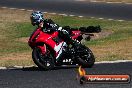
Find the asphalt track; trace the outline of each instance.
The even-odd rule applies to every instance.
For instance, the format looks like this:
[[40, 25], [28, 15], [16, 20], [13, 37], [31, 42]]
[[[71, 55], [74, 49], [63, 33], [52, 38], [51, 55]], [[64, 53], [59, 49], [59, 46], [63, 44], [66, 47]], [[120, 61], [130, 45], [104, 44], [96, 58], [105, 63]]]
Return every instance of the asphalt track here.
[[[76, 66], [72, 67], [59, 67], [54, 70], [48, 71], [42, 71], [37, 68], [33, 67], [33, 68], [13, 69], [4, 70], [0, 70], [0, 88], [132, 88], [132, 82], [131, 82], [127, 84], [120, 84], [122, 83], [112, 84], [105, 83], [99, 84], [90, 84], [80, 85], [78, 81], [76, 79], [77, 71], [78, 67], [74, 67]], [[87, 74], [130, 74], [128, 75], [132, 76], [132, 62], [124, 62], [126, 63], [121, 62], [123, 63], [118, 63], [100, 64], [95, 64], [93, 68], [89, 68], [85, 69]]]
[[79, 15], [83, 16], [105, 18], [109, 19], [126, 20], [132, 20], [132, 4], [128, 5], [129, 4], [116, 4], [118, 3], [114, 4], [98, 3], [93, 3], [86, 1], [88, 2], [83, 2], [71, 0], [0, 0], [0, 7], [7, 6], [5, 7], [15, 8], [28, 9], [39, 10], [48, 12], [63, 13], [67, 14], [81, 16]]

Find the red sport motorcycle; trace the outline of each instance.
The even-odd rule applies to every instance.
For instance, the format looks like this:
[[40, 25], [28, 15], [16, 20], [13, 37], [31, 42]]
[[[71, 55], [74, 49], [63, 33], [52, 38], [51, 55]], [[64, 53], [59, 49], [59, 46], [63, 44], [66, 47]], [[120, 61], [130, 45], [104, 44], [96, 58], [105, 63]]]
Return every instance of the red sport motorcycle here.
[[32, 58], [35, 64], [40, 68], [45, 70], [49, 70], [52, 69], [57, 66], [66, 65], [80, 65], [84, 67], [92, 67], [94, 64], [95, 60], [94, 56], [92, 52], [89, 48], [84, 45], [81, 44], [82, 36], [81, 31], [77, 29], [78, 30], [69, 30], [71, 38], [78, 42], [77, 46], [73, 46], [69, 44], [67, 44], [64, 40], [59, 37], [59, 32], [57, 31], [52, 32], [48, 30], [47, 31], [43, 31], [42, 28], [37, 28], [31, 35], [28, 42], [29, 46], [33, 49], [32, 54]]

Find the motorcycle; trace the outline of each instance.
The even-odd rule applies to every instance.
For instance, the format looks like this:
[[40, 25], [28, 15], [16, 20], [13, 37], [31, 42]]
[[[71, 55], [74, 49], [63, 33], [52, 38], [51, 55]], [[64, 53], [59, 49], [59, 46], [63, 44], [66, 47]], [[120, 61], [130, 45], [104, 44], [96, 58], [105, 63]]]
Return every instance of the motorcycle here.
[[[42, 28], [37, 28], [31, 35], [28, 42], [29, 46], [31, 47], [33, 51], [32, 52], [32, 58], [34, 62], [40, 69], [49, 70], [55, 68], [56, 66], [67, 65], [81, 65], [83, 67], [89, 67], [89, 68], [93, 66], [95, 61], [95, 58], [91, 50], [87, 47], [81, 43], [82, 37], [81, 31], [77, 29], [72, 30], [72, 29], [67, 31], [71, 32], [70, 33], [70, 37], [71, 35], [72, 39], [76, 41], [77, 45], [78, 46], [72, 46], [71, 44], [67, 44], [63, 39], [59, 37], [59, 32], [57, 31], [51, 32], [50, 30], [44, 31], [43, 32]], [[62, 29], [62, 27], [59, 27], [59, 29]]]

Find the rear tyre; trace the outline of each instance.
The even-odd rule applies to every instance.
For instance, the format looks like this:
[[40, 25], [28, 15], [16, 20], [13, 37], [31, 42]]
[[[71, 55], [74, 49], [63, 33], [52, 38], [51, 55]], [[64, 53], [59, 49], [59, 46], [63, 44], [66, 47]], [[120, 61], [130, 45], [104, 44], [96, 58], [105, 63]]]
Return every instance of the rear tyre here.
[[47, 51], [45, 55], [42, 55], [40, 48], [37, 48], [37, 47], [33, 49], [32, 54], [32, 58], [35, 64], [41, 69], [46, 70], [50, 70], [54, 68], [55, 62], [54, 64], [54, 59], [48, 48], [47, 47]]
[[78, 52], [79, 52], [77, 55], [76, 59], [77, 59], [78, 64], [82, 66], [82, 67], [86, 67], [90, 68], [94, 65], [95, 59], [93, 54], [91, 50], [87, 47], [83, 45], [80, 45], [80, 46], [77, 51]]

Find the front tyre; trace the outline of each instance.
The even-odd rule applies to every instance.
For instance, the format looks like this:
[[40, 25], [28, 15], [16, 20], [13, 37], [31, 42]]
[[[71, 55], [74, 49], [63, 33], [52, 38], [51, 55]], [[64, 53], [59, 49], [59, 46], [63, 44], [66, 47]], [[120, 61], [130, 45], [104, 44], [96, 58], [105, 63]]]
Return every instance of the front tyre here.
[[78, 52], [77, 55], [76, 59], [77, 59], [78, 64], [82, 66], [82, 67], [86, 67], [91, 68], [94, 64], [95, 60], [94, 56], [92, 52], [89, 48], [84, 45], [80, 45], [80, 46], [77, 51]]
[[54, 61], [53, 57], [48, 48], [47, 49], [46, 53], [44, 54], [46, 55], [42, 55], [40, 48], [37, 48], [37, 47], [33, 49], [32, 54], [32, 58], [35, 64], [41, 69], [46, 70], [50, 70], [54, 68]]

